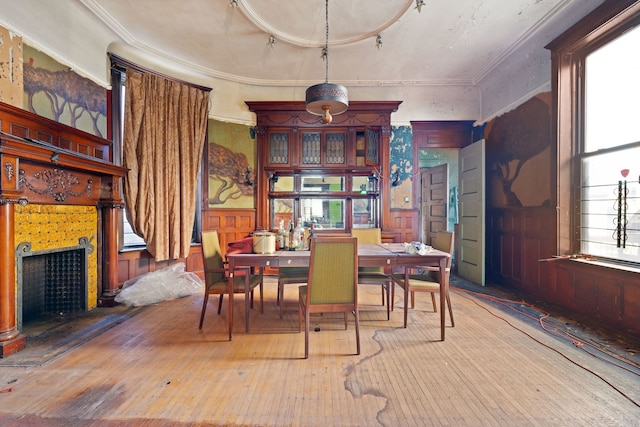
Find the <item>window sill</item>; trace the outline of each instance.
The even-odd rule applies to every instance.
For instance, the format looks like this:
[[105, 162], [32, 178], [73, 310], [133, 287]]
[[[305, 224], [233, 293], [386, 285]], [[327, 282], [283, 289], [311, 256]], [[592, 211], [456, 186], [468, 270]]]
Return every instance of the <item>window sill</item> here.
[[640, 274], [640, 267], [633, 266], [620, 264], [612, 262], [600, 261], [596, 259], [575, 258], [571, 258], [570, 261], [591, 265], [597, 266], [609, 269], [623, 271], [638, 274]]

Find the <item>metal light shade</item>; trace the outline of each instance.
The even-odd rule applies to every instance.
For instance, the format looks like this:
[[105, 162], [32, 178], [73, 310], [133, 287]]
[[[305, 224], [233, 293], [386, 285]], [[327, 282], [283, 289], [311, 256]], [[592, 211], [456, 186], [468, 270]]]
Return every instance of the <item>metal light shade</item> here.
[[348, 92], [347, 88], [339, 84], [325, 83], [321, 83], [307, 88], [306, 93], [306, 109], [309, 113], [317, 115], [325, 115], [327, 110], [332, 114], [336, 115], [345, 112], [348, 108]]
[[306, 109], [309, 113], [322, 116], [322, 122], [328, 124], [332, 122], [332, 114], [336, 115], [345, 112], [348, 108], [348, 91], [343, 85], [328, 83], [328, 42], [329, 34], [328, 11], [328, 0], [325, 0], [326, 24], [326, 32], [325, 45], [323, 49], [323, 58], [325, 62], [325, 82], [320, 84], [314, 85], [306, 89]]

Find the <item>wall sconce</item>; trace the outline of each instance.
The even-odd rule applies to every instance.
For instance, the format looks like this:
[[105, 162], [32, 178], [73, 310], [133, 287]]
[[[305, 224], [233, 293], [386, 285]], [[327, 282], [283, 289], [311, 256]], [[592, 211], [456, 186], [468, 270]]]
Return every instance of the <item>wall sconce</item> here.
[[255, 180], [251, 179], [251, 171], [250, 167], [247, 167], [247, 169], [245, 173], [245, 185], [252, 186], [254, 185], [254, 181]]
[[55, 163], [57, 162], [59, 158], [59, 154], [58, 152], [54, 152], [51, 156], [50, 158], [51, 162]]
[[416, 0], [416, 8], [418, 11], [418, 13], [420, 13], [423, 6], [425, 6], [425, 4], [424, 0]]
[[399, 170], [397, 170], [391, 174], [392, 186], [398, 186], [401, 184], [400, 179], [400, 175]]

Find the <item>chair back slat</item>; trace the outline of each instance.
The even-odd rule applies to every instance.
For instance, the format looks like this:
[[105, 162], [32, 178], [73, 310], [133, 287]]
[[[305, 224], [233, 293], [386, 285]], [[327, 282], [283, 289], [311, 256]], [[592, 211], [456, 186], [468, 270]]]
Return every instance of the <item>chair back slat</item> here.
[[[441, 231], [437, 232], [432, 245], [433, 248], [451, 254], [453, 253], [454, 245], [454, 233], [449, 231]], [[451, 267], [451, 261], [452, 257], [447, 258], [447, 267]]]
[[[217, 230], [203, 231], [201, 236], [202, 242], [202, 248], [204, 267], [206, 270], [224, 269], [224, 263], [218, 237]], [[206, 281], [209, 284], [215, 283], [224, 279], [224, 272], [206, 272], [205, 270]]]
[[[380, 228], [353, 228], [351, 232], [351, 237], [356, 237], [359, 244], [378, 244], [382, 243], [381, 234]], [[384, 268], [380, 267], [359, 267], [359, 271], [362, 273], [382, 273]]]
[[382, 242], [381, 237], [381, 230], [378, 228], [353, 228], [351, 232], [351, 236], [358, 238], [358, 243], [363, 244], [378, 244]]
[[325, 238], [317, 237], [312, 240], [311, 246], [308, 288], [310, 304], [331, 304], [354, 303], [357, 299], [357, 239], [349, 237], [339, 237]]

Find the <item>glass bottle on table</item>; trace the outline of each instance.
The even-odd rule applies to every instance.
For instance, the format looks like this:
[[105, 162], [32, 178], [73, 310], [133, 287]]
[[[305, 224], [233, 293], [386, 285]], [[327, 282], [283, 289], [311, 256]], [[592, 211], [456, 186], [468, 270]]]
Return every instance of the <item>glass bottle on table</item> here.
[[296, 241], [296, 245], [295, 250], [305, 250], [306, 239], [305, 238], [305, 232], [304, 228], [302, 224], [302, 218], [298, 218], [297, 224], [295, 229], [294, 232], [294, 238]]
[[314, 224], [312, 221], [310, 224], [309, 233], [309, 235], [307, 241], [307, 250], [310, 250], [311, 246], [311, 240], [315, 237]]
[[285, 237], [287, 233], [286, 232], [284, 228], [284, 220], [281, 219], [279, 222], [279, 227], [277, 233], [277, 238], [278, 248], [279, 250], [283, 250], [286, 248], [285, 243]]
[[289, 241], [288, 250], [296, 250], [297, 244], [300, 238], [296, 238], [296, 235], [294, 227], [293, 222], [291, 219], [289, 222]]

